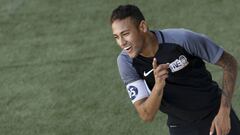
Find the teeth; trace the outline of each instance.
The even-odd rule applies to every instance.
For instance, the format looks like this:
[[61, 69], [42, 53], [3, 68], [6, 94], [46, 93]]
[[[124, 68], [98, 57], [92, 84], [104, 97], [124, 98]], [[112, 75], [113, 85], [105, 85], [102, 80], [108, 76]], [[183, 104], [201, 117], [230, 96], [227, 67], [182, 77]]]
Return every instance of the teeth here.
[[123, 49], [127, 50], [131, 48], [131, 46], [127, 46], [129, 47], [126, 47]]

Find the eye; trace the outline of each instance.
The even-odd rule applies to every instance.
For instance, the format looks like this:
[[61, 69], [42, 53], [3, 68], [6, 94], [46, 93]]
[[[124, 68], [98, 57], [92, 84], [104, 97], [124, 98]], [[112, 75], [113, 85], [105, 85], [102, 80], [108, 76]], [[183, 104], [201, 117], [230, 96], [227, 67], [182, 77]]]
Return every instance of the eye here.
[[118, 39], [118, 36], [114, 36], [115, 39]]
[[122, 36], [128, 36], [130, 34], [127, 32], [122, 34], [124, 35]]

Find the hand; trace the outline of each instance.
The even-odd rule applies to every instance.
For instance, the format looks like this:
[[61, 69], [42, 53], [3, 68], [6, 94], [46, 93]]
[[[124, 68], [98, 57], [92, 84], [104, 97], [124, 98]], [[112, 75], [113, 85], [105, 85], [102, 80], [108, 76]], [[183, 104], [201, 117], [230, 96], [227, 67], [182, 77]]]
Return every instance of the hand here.
[[218, 135], [226, 135], [230, 132], [231, 126], [229, 111], [222, 111], [220, 108], [220, 111], [218, 113], [215, 117], [212, 123], [210, 130], [210, 135], [212, 135], [214, 132], [214, 128], [217, 134]]
[[163, 64], [157, 65], [157, 61], [155, 57], [153, 60], [152, 66], [153, 64], [153, 69], [155, 81], [155, 85], [161, 89], [165, 86], [165, 80], [168, 76], [168, 70], [169, 64]]

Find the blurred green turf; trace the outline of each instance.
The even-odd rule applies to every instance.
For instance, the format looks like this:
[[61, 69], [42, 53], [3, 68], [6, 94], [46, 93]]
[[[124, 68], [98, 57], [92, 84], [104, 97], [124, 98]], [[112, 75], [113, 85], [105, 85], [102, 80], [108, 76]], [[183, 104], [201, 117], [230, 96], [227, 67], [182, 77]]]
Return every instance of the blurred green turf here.
[[[221, 46], [231, 53], [237, 58], [239, 63], [240, 41], [239, 36], [240, 26], [239, 24], [240, 2], [236, 0], [231, 1], [223, 0], [187, 0], [183, 1], [179, 0], [156, 0], [148, 1], [140, 0], [136, 2], [126, 0], [116, 1], [106, 0], [102, 1], [92, 0], [8, 0], [0, 0], [0, 96], [0, 134], [7, 135], [88, 135], [92, 134], [105, 135], [143, 135], [147, 134], [156, 135], [164, 135], [168, 134], [166, 124], [166, 116], [159, 112], [156, 119], [152, 124], [145, 124], [140, 120], [129, 99], [122, 83], [119, 77], [116, 62], [116, 58], [120, 50], [112, 37], [111, 29], [108, 20], [112, 10], [120, 4], [125, 4], [130, 3], [138, 5], [142, 10], [149, 24], [150, 28], [157, 29], [173, 27], [182, 27], [206, 34]], [[240, 108], [238, 100], [240, 99], [240, 80], [238, 79], [233, 105], [240, 116]], [[214, 78], [217, 82], [221, 83], [222, 74], [220, 69], [212, 65], [208, 65], [209, 69], [213, 74]]]

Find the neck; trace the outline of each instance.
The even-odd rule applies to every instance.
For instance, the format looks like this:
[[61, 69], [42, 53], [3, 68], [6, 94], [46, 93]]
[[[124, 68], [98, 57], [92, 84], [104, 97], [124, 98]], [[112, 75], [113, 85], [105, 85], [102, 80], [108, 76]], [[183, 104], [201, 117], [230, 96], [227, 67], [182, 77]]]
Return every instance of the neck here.
[[139, 54], [145, 57], [154, 57], [159, 47], [157, 38], [155, 34], [150, 31], [148, 31], [145, 36], [145, 41], [143, 49], [141, 54]]

